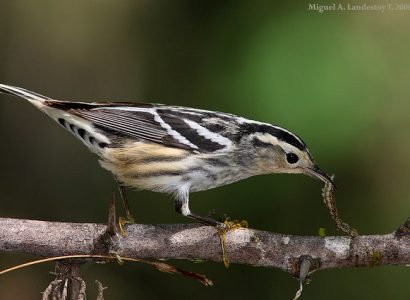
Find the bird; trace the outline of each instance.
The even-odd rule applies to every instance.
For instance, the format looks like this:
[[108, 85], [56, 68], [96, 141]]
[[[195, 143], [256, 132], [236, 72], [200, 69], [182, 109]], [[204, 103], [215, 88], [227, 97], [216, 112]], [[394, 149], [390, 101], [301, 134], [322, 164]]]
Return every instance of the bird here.
[[242, 180], [257, 175], [283, 173], [304, 174], [334, 186], [333, 179], [318, 167], [303, 140], [295, 134], [280, 126], [248, 119], [233, 114], [187, 107], [149, 103], [119, 102], [73, 102], [54, 99], [16, 86], [0, 84], [0, 93], [6, 94], [25, 99], [47, 115], [84, 144], [88, 149], [99, 157], [101, 166], [112, 173], [118, 184], [126, 215], [126, 222], [134, 222], [134, 218], [130, 210], [126, 194], [126, 188], [132, 188], [172, 194], [174, 199], [174, 208], [178, 213], [204, 224], [219, 227], [224, 223], [207, 216], [200, 216], [189, 209], [189, 193], [208, 190]]

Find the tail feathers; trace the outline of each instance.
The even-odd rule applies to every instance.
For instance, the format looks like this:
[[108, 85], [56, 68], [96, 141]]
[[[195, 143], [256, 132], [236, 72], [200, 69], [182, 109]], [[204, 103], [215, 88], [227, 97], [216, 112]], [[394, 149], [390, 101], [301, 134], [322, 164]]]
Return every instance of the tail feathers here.
[[50, 100], [50, 98], [27, 90], [22, 88], [7, 85], [1, 84], [0, 85], [0, 93], [8, 94], [28, 100], [31, 102], [43, 102], [47, 100]]

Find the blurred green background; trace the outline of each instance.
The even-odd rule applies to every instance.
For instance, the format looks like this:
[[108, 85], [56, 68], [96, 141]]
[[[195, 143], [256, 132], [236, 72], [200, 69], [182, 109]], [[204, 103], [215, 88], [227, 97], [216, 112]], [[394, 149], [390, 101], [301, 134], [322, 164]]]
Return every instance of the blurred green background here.
[[[0, 2], [0, 82], [24, 87], [58, 99], [92, 101], [115, 100], [158, 102], [235, 113], [252, 119], [279, 124], [303, 137], [319, 165], [328, 172], [336, 174], [338, 207], [342, 217], [365, 234], [393, 232], [409, 215], [410, 205], [407, 188], [410, 172], [410, 117], [410, 59], [410, 11], [371, 12], [329, 12], [321, 14], [308, 10], [308, 2], [281, 4], [245, 1], [43, 1], [14, 0]], [[1, 176], [0, 185], [0, 217], [7, 217], [72, 222], [105, 222], [108, 202], [116, 187], [110, 174], [100, 168], [95, 156], [73, 137], [26, 102], [2, 95], [0, 99]], [[203, 299], [222, 298], [245, 299], [291, 299], [297, 288], [297, 281], [279, 270], [236, 265], [227, 270], [222, 264], [173, 261], [177, 265], [206, 275], [215, 281], [215, 288], [205, 288], [198, 283], [179, 276], [171, 276], [140, 265], [87, 265], [81, 269], [88, 286], [89, 299], [96, 297], [95, 278], [110, 288], [105, 291], [106, 299]], [[325, 227], [328, 234], [338, 234], [321, 199], [321, 184], [307, 177], [294, 175], [257, 176], [225, 187], [190, 195], [192, 211], [205, 214], [211, 209], [245, 220], [254, 228], [289, 234], [317, 235], [319, 227]], [[304, 299], [410, 299], [409, 270], [404, 267], [327, 270], [315, 273], [312, 282], [304, 291]], [[12, 272], [0, 278], [1, 299], [38, 299], [52, 278], [53, 263]], [[170, 223], [191, 222], [174, 212], [170, 196], [148, 192], [128, 192], [138, 223]], [[32, 259], [19, 255], [0, 255], [0, 269]]]

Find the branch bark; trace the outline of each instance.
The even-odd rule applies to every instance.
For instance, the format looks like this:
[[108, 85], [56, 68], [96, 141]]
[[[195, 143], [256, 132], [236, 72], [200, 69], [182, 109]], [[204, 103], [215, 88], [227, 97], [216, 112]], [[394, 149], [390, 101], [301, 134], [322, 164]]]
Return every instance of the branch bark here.
[[[160, 259], [196, 259], [218, 261], [222, 261], [220, 241], [216, 230], [212, 227], [193, 224], [151, 225], [133, 224], [126, 227], [126, 237], [117, 234], [107, 242], [107, 226], [102, 224], [81, 224], [0, 218], [0, 251], [26, 254], [45, 257], [79, 254], [106, 254], [112, 251], [123, 257]], [[315, 236], [298, 236], [278, 234], [250, 229], [240, 228], [227, 233], [227, 253], [231, 262], [256, 266], [274, 267], [298, 276], [301, 259], [309, 259], [311, 263], [311, 270], [331, 268], [385, 265], [410, 265], [410, 219], [394, 233], [382, 235], [366, 235], [354, 237], [340, 236], [319, 237]]]

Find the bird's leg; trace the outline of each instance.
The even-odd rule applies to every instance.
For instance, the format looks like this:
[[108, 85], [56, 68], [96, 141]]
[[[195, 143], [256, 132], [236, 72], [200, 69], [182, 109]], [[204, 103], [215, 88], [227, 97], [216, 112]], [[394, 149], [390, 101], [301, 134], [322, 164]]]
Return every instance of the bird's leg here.
[[119, 185], [119, 189], [120, 195], [122, 199], [124, 207], [126, 214], [126, 218], [130, 223], [134, 223], [135, 221], [135, 220], [130, 211], [130, 207], [129, 205], [127, 196], [125, 187], [123, 185]]
[[205, 217], [197, 215], [191, 212], [189, 208], [189, 199], [188, 194], [184, 194], [183, 196], [177, 196], [175, 199], [174, 205], [175, 211], [185, 216], [195, 220], [202, 224], [212, 226], [218, 228], [225, 227], [224, 223], [220, 222], [209, 217]]
[[135, 223], [135, 220], [130, 211], [129, 205], [126, 193], [126, 189], [125, 188], [121, 183], [118, 182], [117, 181], [120, 194], [122, 200], [126, 215], [126, 217], [119, 217], [119, 225], [121, 234], [124, 236], [126, 235], [124, 228], [124, 225], [127, 224]]
[[205, 217], [197, 215], [193, 213], [190, 213], [187, 215], [186, 216], [199, 222], [205, 225], [207, 225], [212, 226], [217, 228], [221, 228], [225, 227], [225, 224], [209, 217]]
[[188, 195], [184, 195], [187, 197], [177, 197], [175, 200], [175, 210], [179, 213], [190, 218], [195, 220], [205, 225], [216, 227], [221, 243], [222, 257], [225, 267], [229, 268], [229, 260], [226, 251], [226, 233], [232, 230], [243, 227], [247, 227], [247, 221], [236, 222], [238, 221], [231, 221], [227, 218], [224, 222], [220, 222], [211, 218], [207, 217], [200, 216], [190, 212], [189, 205], [189, 200]]

